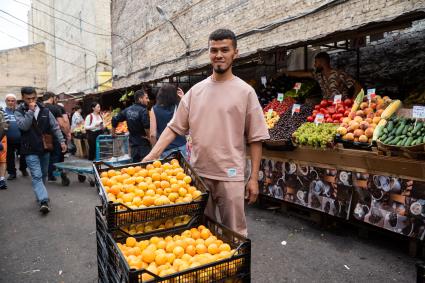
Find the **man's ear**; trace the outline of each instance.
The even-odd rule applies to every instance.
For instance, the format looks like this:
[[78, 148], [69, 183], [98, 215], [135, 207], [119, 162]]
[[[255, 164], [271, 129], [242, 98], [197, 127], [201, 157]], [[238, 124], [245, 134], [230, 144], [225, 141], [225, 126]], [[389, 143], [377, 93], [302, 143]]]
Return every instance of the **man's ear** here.
[[234, 53], [233, 59], [239, 58], [239, 49], [236, 48], [235, 51], [235, 55]]

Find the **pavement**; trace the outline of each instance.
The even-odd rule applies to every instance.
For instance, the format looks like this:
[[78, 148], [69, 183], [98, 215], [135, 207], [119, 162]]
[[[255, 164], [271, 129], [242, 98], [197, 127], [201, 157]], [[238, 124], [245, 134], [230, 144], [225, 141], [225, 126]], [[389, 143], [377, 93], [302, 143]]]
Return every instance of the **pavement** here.
[[[383, 234], [373, 235], [367, 239], [358, 238], [355, 228], [349, 225], [342, 225], [326, 230], [308, 221], [282, 213], [270, 211], [255, 206], [247, 208], [249, 235], [252, 241], [252, 282], [415, 282], [416, 275], [415, 266], [416, 259], [408, 256], [407, 242]], [[71, 183], [69, 187], [62, 187], [60, 182], [47, 184], [52, 210], [47, 216], [40, 215], [31, 186], [30, 179], [19, 176], [16, 180], [8, 182], [9, 190], [0, 191], [0, 282], [97, 282], [97, 269], [94, 206], [100, 204], [96, 189], [91, 187], [86, 183], [79, 183], [75, 175], [70, 175]]]

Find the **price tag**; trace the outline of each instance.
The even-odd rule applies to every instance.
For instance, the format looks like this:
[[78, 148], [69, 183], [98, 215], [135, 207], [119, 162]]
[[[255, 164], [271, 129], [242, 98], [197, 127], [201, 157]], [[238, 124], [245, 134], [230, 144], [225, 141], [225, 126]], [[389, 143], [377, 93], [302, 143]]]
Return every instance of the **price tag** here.
[[273, 118], [272, 117], [273, 111], [273, 109], [269, 109], [267, 113], [268, 120], [269, 119]]
[[315, 118], [314, 122], [316, 125], [320, 124], [324, 122], [324, 115], [320, 113], [318, 113]]
[[376, 89], [374, 88], [370, 89], [368, 89], [367, 92], [367, 98], [370, 102], [374, 97], [375, 99], [376, 93]]
[[302, 83], [298, 82], [296, 83], [295, 83], [294, 87], [292, 88], [296, 90], [300, 90], [300, 89], [302, 85]]
[[282, 93], [278, 93], [277, 99], [279, 102], [283, 102], [284, 98], [284, 94]]
[[265, 88], [266, 86], [267, 80], [266, 76], [262, 76], [261, 79], [261, 83], [262, 83]]
[[301, 105], [299, 104], [293, 104], [292, 111], [292, 115], [295, 113], [300, 113], [300, 109]]
[[342, 95], [335, 95], [334, 98], [334, 104], [340, 104], [342, 101]]
[[413, 118], [418, 119], [425, 119], [425, 106], [413, 106]]

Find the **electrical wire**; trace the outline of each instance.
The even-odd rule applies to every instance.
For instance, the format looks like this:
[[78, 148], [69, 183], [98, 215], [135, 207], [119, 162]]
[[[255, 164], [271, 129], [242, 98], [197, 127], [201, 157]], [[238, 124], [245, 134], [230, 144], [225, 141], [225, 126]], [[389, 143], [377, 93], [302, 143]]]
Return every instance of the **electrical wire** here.
[[[33, 30], [31, 32], [47, 41], [48, 41], [54, 44], [58, 44], [60, 46], [67, 48], [76, 52], [78, 52], [86, 54], [90, 56], [96, 57], [95, 55], [91, 53], [87, 53], [83, 50], [74, 48], [72, 48], [64, 44], [63, 44], [59, 41], [55, 41], [49, 38], [44, 35]], [[17, 23], [10, 20], [0, 15], [0, 19], [1, 18], [8, 22], [13, 24], [22, 29], [26, 31], [28, 31], [29, 30], [25, 27], [23, 27]]]
[[1, 9], [0, 8], [0, 12], [1, 12], [19, 21], [29, 25], [30, 26], [47, 34], [55, 38], [63, 41], [70, 45], [75, 46], [82, 49], [93, 53], [96, 57], [97, 59], [97, 53], [92, 50], [86, 48], [79, 45], [66, 40], [51, 33], [35, 26], [22, 20], [7, 12]]
[[[69, 64], [82, 69], [86, 70], [86, 68], [75, 64], [71, 62], [64, 59], [58, 57], [38, 48], [34, 47], [34, 49], [35, 49], [42, 53], [54, 58], [58, 60]], [[15, 39], [15, 40], [25, 44], [27, 43], [20, 39], [19, 39], [16, 37], [7, 33], [2, 30], [0, 30], [0, 33], [2, 33], [11, 38]]]
[[99, 36], [104, 36], [109, 37], [112, 35], [110, 34], [103, 34], [94, 32], [87, 30], [75, 25], [72, 23], [65, 20], [61, 18], [56, 17], [44, 11], [21, 2], [17, 0], [12, 0], [15, 2], [30, 8], [31, 9], [38, 11], [54, 19], [59, 20], [81, 31]]

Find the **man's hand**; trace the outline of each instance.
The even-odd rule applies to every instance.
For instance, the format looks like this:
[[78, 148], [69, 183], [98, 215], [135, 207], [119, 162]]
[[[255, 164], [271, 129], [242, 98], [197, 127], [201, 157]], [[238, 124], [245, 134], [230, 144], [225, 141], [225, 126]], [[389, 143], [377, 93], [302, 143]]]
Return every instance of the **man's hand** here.
[[254, 179], [250, 178], [246, 187], [246, 191], [245, 198], [246, 199], [248, 200], [248, 204], [252, 204], [255, 203], [258, 197], [259, 192], [259, 188], [258, 181]]
[[36, 102], [31, 102], [28, 104], [29, 110], [33, 110], [34, 111], [36, 106]]
[[144, 157], [146, 158], [143, 158], [142, 162], [147, 162], [159, 159], [159, 156], [155, 156], [151, 153], [150, 153], [146, 156]]
[[64, 154], [67, 150], [67, 145], [65, 143], [61, 143], [62, 154], [63, 152]]

